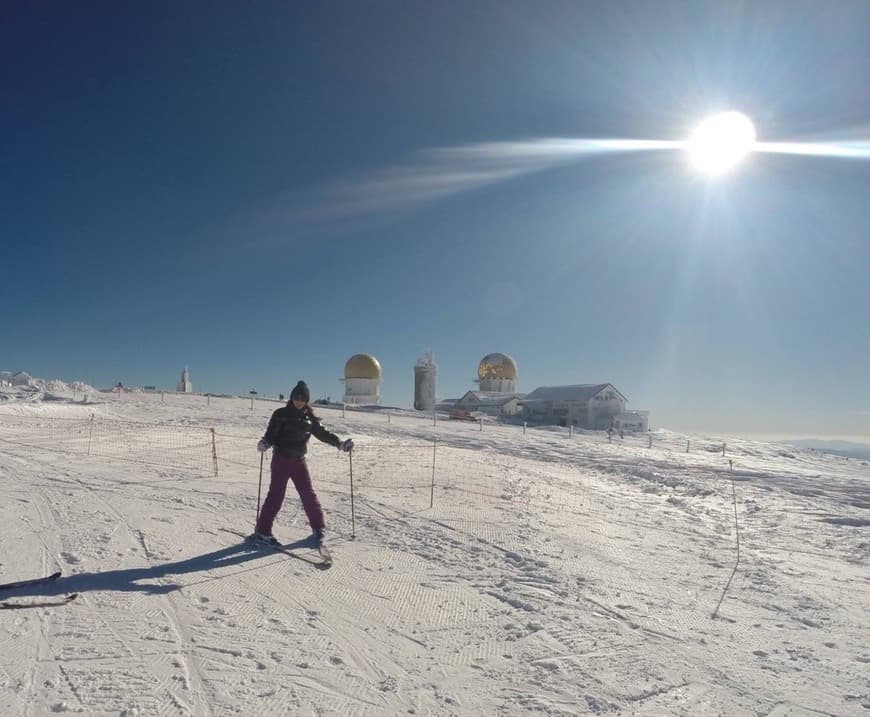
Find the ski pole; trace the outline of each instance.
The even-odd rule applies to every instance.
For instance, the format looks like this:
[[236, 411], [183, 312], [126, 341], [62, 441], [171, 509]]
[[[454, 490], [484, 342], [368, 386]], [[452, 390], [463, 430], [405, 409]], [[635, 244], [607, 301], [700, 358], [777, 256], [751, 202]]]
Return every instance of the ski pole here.
[[261, 453], [259, 475], [258, 490], [257, 503], [257, 507], [255, 527], [255, 531], [256, 531], [259, 520], [260, 503], [261, 491], [263, 469], [264, 457], [264, 452]]

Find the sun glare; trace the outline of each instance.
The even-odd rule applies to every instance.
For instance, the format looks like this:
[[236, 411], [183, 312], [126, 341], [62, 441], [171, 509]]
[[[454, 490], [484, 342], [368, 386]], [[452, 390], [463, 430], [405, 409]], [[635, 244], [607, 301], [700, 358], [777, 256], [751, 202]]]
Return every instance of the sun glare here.
[[691, 163], [699, 170], [712, 175], [720, 174], [730, 169], [740, 162], [753, 148], [756, 136], [754, 125], [746, 115], [738, 112], [725, 112], [706, 119], [694, 130], [687, 144]]

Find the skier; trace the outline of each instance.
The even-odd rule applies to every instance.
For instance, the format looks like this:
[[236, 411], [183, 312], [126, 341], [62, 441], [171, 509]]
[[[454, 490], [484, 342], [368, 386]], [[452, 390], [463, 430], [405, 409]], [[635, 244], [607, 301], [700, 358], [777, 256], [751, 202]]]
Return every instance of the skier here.
[[288, 479], [292, 480], [301, 500], [312, 530], [318, 541], [322, 542], [325, 526], [323, 512], [313, 487], [305, 459], [308, 440], [312, 434], [319, 440], [347, 452], [353, 449], [353, 439], [342, 440], [324, 428], [309, 405], [310, 393], [306, 383], [300, 380], [292, 390], [287, 405], [274, 411], [264, 435], [258, 442], [258, 450], [262, 453], [273, 447], [270, 486], [256, 525], [255, 536], [260, 542], [277, 543], [272, 533], [273, 522], [282, 505], [285, 495]]

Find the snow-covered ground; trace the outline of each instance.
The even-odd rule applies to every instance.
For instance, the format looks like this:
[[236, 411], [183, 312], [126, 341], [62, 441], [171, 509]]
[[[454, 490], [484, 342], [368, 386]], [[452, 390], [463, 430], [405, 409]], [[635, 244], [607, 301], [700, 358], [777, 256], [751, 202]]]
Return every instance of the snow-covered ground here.
[[[357, 442], [351, 464], [348, 456], [313, 441], [309, 462], [329, 522], [334, 563], [328, 570], [304, 561], [316, 557], [305, 543], [292, 548], [299, 558], [249, 549], [242, 539], [255, 522], [260, 461], [255, 445], [276, 402], [172, 394], [109, 394], [58, 384], [0, 391], [0, 583], [63, 570], [56, 583], [0, 593], [9, 602], [45, 601], [78, 592], [69, 605], [0, 611], [0, 714], [5, 715], [400, 715], [857, 715], [870, 712], [870, 465], [788, 446], [724, 438], [688, 436], [662, 431], [609, 442], [599, 433], [440, 421], [408, 412], [319, 410], [328, 428]], [[309, 534], [297, 497], [290, 492], [275, 529], [286, 543], [298, 543]]]

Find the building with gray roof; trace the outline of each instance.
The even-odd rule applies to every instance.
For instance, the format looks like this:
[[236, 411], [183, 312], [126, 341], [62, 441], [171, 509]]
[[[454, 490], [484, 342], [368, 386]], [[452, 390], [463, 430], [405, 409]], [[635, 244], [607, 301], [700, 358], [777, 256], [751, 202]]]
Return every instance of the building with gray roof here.
[[571, 425], [590, 430], [604, 430], [614, 426], [616, 417], [624, 413], [627, 400], [625, 396], [610, 383], [539, 387], [524, 397], [520, 402], [524, 418], [530, 423], [534, 424], [567, 426]]

